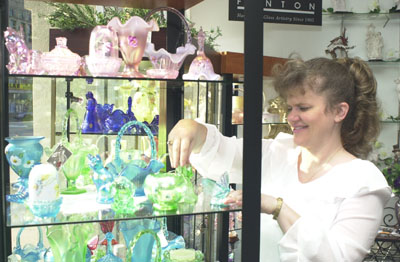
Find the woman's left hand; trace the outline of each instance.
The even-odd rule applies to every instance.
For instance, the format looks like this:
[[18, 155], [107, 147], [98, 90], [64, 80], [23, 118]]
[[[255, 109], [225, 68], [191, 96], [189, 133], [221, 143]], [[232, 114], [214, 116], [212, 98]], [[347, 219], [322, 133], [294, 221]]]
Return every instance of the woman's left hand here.
[[[261, 213], [271, 214], [274, 212], [277, 202], [276, 198], [269, 195], [261, 194]], [[243, 194], [242, 190], [234, 190], [236, 191], [231, 191], [225, 199], [224, 204], [235, 204], [239, 206], [242, 206], [242, 198]]]

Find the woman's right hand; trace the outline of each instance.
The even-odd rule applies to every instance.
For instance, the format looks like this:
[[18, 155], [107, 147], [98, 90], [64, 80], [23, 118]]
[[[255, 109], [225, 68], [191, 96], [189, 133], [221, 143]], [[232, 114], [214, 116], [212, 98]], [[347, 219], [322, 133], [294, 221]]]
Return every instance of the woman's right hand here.
[[193, 120], [189, 119], [182, 119], [173, 127], [168, 136], [168, 149], [172, 168], [189, 164], [189, 157], [191, 153], [199, 153], [206, 139], [207, 132], [207, 128], [203, 125]]

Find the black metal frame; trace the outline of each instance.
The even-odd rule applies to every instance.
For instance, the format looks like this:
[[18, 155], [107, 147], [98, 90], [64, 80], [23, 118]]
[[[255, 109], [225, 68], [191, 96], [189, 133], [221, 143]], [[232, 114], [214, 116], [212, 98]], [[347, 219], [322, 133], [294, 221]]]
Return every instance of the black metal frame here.
[[8, 72], [5, 66], [8, 60], [8, 53], [5, 44], [3, 33], [6, 29], [8, 24], [8, 0], [0, 1], [1, 33], [0, 50], [1, 60], [0, 78], [2, 84], [0, 94], [0, 128], [1, 164], [0, 200], [1, 198], [0, 206], [2, 215], [0, 225], [1, 229], [0, 252], [0, 261], [7, 261], [7, 257], [11, 252], [11, 228], [7, 227], [7, 209], [5, 197], [8, 191], [7, 188], [10, 184], [9, 175], [9, 166], [4, 154], [3, 154], [6, 144], [4, 138], [9, 135], [9, 129], [8, 122], [9, 124], [8, 89]]
[[260, 243], [260, 219], [261, 191], [261, 149], [262, 127], [262, 97], [263, 75], [263, 1], [244, 1], [245, 12], [244, 27], [244, 97], [244, 114], [243, 137], [243, 203], [242, 242], [242, 257], [249, 261], [259, 261]]

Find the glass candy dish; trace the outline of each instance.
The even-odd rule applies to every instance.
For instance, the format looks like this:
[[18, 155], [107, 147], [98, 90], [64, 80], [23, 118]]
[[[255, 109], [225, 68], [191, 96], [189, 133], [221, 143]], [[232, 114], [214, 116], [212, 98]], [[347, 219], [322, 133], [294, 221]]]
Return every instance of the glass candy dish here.
[[192, 204], [194, 205], [197, 201], [197, 197], [193, 185], [190, 180], [190, 179], [193, 174], [190, 167], [180, 167], [174, 171], [166, 172], [167, 173], [160, 172], [156, 174], [152, 174], [148, 175], [144, 183], [144, 190], [147, 197], [153, 204], [154, 209], [160, 211], [169, 211], [178, 209], [178, 204], [183, 203]]
[[112, 28], [107, 26], [99, 25], [94, 28], [91, 33], [89, 47], [89, 56], [85, 56], [86, 63], [90, 72], [94, 76], [116, 76], [121, 66], [122, 60], [118, 56], [118, 36], [116, 32]]
[[147, 44], [144, 52], [144, 56], [148, 57], [152, 64], [153, 68], [146, 71], [147, 77], [151, 78], [174, 79], [179, 75], [179, 70], [183, 63], [187, 55], [195, 54], [196, 47], [191, 44], [191, 36], [190, 29], [185, 17], [177, 10], [173, 8], [169, 7], [160, 7], [152, 10], [147, 14], [145, 20], [148, 20], [155, 12], [162, 11], [168, 11], [172, 12], [178, 16], [182, 21], [184, 25], [187, 37], [185, 45], [177, 48], [176, 53], [170, 53], [166, 50], [162, 48], [156, 51], [154, 44], [149, 42]]
[[68, 49], [67, 44], [67, 38], [63, 37], [56, 37], [56, 45], [54, 49], [49, 52], [43, 53], [41, 59], [43, 69], [50, 75], [76, 75], [81, 65], [81, 61], [82, 61], [81, 57], [77, 54]]

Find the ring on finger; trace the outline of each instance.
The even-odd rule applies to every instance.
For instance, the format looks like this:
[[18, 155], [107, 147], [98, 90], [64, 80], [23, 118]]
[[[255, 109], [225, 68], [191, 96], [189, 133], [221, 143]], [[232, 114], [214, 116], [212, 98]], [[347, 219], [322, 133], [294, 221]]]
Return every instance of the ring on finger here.
[[169, 140], [171, 141], [169, 141], [166, 143], [170, 146], [173, 145], [173, 141]]

